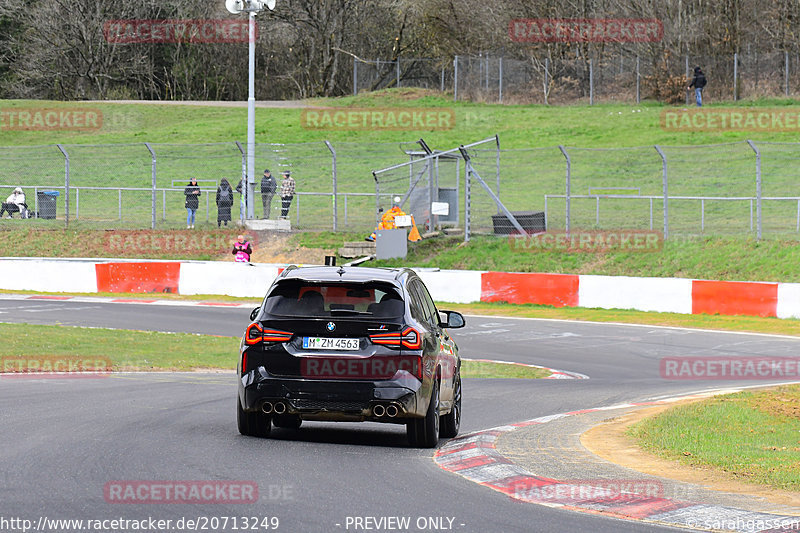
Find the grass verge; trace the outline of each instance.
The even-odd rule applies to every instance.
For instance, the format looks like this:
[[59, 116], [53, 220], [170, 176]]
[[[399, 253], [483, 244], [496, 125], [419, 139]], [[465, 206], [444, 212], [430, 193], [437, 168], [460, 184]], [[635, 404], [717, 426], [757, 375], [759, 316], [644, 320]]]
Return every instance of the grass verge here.
[[601, 322], [609, 322], [730, 331], [800, 336], [800, 320], [742, 316], [710, 315], [702, 314], [694, 315], [671, 313], [661, 313], [611, 309], [559, 308], [541, 305], [526, 304], [488, 303], [460, 304], [446, 303], [438, 306], [445, 309], [453, 310], [472, 315], [487, 315], [503, 317], [532, 318]]
[[800, 491], [800, 386], [787, 386], [766, 390], [741, 392], [675, 407], [653, 417], [645, 419], [631, 427], [628, 432], [644, 449], [660, 456], [699, 468], [709, 468], [726, 473], [735, 479], [791, 491]]
[[[237, 364], [239, 343], [239, 338], [205, 335], [60, 326], [46, 326], [22, 324], [0, 324], [0, 338], [5, 339], [0, 345], [0, 371], [10, 371], [17, 367], [31, 368], [35, 365], [42, 367], [60, 358], [67, 358], [70, 362], [78, 359], [94, 362], [92, 367], [85, 370], [105, 370], [110, 363], [112, 371], [152, 371], [157, 370], [180, 371], [211, 369], [234, 370]], [[462, 378], [543, 378], [551, 374], [545, 370], [519, 365], [469, 361], [464, 361], [462, 367]], [[57, 346], [52, 342], [55, 337], [59, 340]], [[114, 346], [114, 350], [110, 352], [108, 346]]]

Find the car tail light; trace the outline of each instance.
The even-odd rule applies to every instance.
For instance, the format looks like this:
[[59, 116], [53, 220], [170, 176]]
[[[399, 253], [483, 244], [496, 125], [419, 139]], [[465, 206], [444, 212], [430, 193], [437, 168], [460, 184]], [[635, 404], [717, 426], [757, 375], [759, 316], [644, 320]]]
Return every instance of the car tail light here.
[[293, 335], [293, 333], [279, 330], [267, 329], [263, 329], [263, 342], [289, 342]]
[[418, 355], [417, 359], [417, 363], [415, 366], [415, 371], [414, 376], [422, 382], [423, 380], [423, 357]]
[[422, 339], [420, 334], [416, 329], [409, 327], [402, 332], [401, 343], [404, 347], [415, 350], [421, 348], [422, 344]]
[[263, 339], [263, 330], [258, 323], [253, 323], [247, 327], [245, 338], [245, 343], [248, 345], [254, 345], [260, 343]]
[[242, 355], [242, 360], [241, 373], [242, 375], [246, 374], [247, 370], [247, 353], [245, 350]]
[[411, 327], [409, 327], [401, 332], [395, 332], [370, 335], [369, 338], [373, 343], [388, 346], [402, 346], [414, 350], [420, 349], [422, 345], [421, 336], [419, 332]]
[[257, 323], [253, 323], [246, 329], [245, 343], [249, 345], [254, 345], [263, 342], [286, 342], [290, 341], [293, 335], [291, 332], [271, 329], [264, 329]]
[[390, 333], [385, 333], [370, 335], [369, 337], [371, 341], [375, 344], [383, 345], [388, 346], [395, 346], [399, 347], [401, 344], [401, 336], [400, 332], [392, 332]]

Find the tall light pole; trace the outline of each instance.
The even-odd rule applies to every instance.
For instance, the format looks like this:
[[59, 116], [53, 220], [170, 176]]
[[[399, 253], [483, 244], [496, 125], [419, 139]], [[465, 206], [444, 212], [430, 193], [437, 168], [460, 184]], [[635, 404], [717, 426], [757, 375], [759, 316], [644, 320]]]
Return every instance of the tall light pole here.
[[247, 179], [242, 188], [244, 206], [246, 210], [246, 218], [254, 218], [254, 204], [253, 200], [255, 188], [255, 58], [255, 29], [255, 16], [265, 7], [273, 11], [277, 0], [226, 0], [225, 4], [228, 11], [234, 14], [245, 12], [249, 14], [248, 35], [249, 74], [248, 85], [248, 108], [247, 131], [247, 152], [246, 156], [247, 168]]

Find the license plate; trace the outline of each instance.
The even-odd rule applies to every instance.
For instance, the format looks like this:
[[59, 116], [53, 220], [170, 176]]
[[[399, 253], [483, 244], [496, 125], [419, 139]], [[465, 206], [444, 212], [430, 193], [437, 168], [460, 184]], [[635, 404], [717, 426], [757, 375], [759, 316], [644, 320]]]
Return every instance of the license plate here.
[[334, 350], [346, 350], [351, 351], [359, 349], [359, 339], [349, 338], [308, 337], [303, 337], [303, 349]]

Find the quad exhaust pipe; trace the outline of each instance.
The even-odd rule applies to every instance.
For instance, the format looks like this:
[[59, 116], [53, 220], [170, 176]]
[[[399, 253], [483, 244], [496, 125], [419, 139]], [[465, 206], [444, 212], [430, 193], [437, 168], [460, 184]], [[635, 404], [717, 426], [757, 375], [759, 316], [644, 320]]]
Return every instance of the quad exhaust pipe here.
[[386, 416], [392, 418], [396, 417], [399, 414], [399, 410], [397, 406], [393, 404], [389, 404], [387, 407], [381, 404], [377, 404], [372, 408], [373, 415], [380, 418]]
[[262, 412], [265, 414], [275, 414], [280, 415], [285, 413], [287, 409], [285, 402], [277, 402], [273, 404], [272, 402], [264, 402], [261, 407]]

